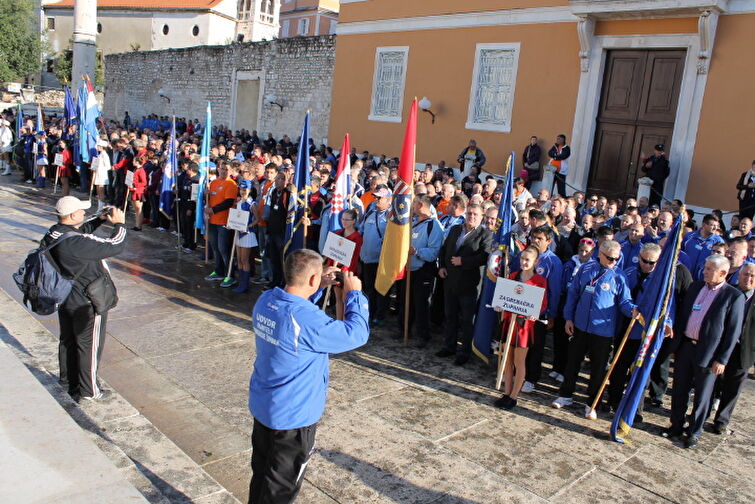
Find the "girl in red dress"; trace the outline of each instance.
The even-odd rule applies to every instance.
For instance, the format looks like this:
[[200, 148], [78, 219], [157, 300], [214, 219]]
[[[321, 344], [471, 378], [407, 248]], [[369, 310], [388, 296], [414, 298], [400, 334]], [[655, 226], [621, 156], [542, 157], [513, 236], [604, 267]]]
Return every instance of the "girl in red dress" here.
[[[342, 212], [341, 217], [342, 230], [335, 231], [337, 235], [343, 236], [356, 244], [350, 265], [341, 265], [341, 271], [351, 271], [358, 277], [360, 273], [359, 268], [359, 260], [360, 252], [363, 241], [362, 235], [355, 228], [358, 216], [357, 210], [353, 209], [349, 209]], [[337, 320], [343, 320], [344, 312], [344, 307], [343, 292], [341, 287], [335, 286], [336, 304], [336, 316]], [[332, 265], [333, 261], [329, 260], [328, 264]]]
[[[519, 393], [525, 380], [526, 370], [526, 358], [528, 349], [534, 342], [534, 329], [538, 319], [534, 317], [527, 318], [505, 311], [503, 319], [502, 329], [504, 335], [508, 334], [509, 324], [516, 324], [512, 338], [511, 345], [505, 368], [505, 394], [495, 402], [496, 406], [506, 409], [511, 409], [516, 406]], [[520, 269], [511, 273], [508, 278], [530, 285], [540, 287], [546, 290], [540, 312], [544, 312], [547, 308], [547, 279], [533, 271], [539, 256], [538, 249], [530, 245], [523, 250], [519, 256]]]
[[135, 213], [135, 227], [131, 228], [135, 231], [141, 231], [143, 220], [143, 203], [146, 197], [146, 192], [148, 184], [148, 180], [146, 172], [143, 166], [145, 159], [141, 156], [136, 156], [133, 161], [134, 171], [133, 186], [130, 193]]

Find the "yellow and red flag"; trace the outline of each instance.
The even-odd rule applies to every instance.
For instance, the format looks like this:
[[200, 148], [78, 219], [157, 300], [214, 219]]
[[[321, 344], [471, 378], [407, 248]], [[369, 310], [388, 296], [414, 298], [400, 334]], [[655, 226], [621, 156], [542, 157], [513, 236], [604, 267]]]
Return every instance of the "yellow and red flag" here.
[[393, 197], [379, 262], [375, 286], [376, 290], [385, 296], [396, 279], [400, 278], [408, 260], [408, 254], [411, 242], [411, 212], [413, 190], [412, 185], [416, 156], [417, 121], [418, 103], [416, 97], [411, 105], [398, 171], [398, 179], [393, 190]]

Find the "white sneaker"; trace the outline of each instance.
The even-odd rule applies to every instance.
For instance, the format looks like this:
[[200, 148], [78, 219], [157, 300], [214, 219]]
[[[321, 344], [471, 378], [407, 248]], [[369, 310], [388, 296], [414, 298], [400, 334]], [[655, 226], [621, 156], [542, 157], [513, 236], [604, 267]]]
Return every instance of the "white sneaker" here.
[[172, 233], [171, 234], [175, 236], [178, 236], [178, 232], [174, 230], [170, 232]]
[[554, 371], [551, 371], [548, 376], [553, 379], [557, 379], [556, 378], [558, 375], [558, 373]]
[[557, 375], [555, 378], [555, 380], [559, 383], [563, 383], [565, 378], [564, 377], [562, 374], [557, 373]]
[[167, 228], [159, 227], [155, 229], [160, 232], [165, 232]]
[[595, 410], [591, 409], [589, 405], [585, 405], [585, 418], [592, 420], [597, 420], [597, 414]]
[[534, 384], [526, 380], [522, 386], [521, 391], [523, 393], [529, 393], [533, 392], [535, 387]]
[[569, 406], [573, 404], [573, 398], [559, 397], [551, 403], [551, 407], [556, 409], [560, 409], [566, 406]]

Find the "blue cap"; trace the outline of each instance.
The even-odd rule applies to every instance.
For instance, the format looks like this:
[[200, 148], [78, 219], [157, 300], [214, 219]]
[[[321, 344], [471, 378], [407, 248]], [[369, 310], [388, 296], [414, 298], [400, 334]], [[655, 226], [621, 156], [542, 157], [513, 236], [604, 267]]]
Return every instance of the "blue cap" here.
[[238, 188], [241, 189], [251, 189], [252, 187], [252, 182], [249, 180], [245, 179], [241, 179], [238, 184]]

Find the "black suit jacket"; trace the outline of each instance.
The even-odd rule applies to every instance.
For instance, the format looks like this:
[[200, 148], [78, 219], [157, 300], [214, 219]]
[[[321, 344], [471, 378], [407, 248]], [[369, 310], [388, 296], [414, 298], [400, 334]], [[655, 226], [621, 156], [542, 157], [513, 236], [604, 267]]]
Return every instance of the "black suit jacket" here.
[[[486, 264], [492, 243], [492, 233], [486, 228], [479, 226], [467, 236], [460, 248], [456, 250], [456, 243], [464, 229], [464, 223], [452, 227], [442, 246], [439, 256], [440, 268], [446, 268], [448, 273], [444, 285], [460, 295], [468, 296], [477, 295], [477, 287], [481, 279], [480, 268]], [[463, 259], [461, 266], [454, 266], [451, 262], [452, 256], [459, 256]]]
[[[736, 344], [739, 339], [743, 324], [745, 301], [745, 296], [740, 290], [728, 284], [724, 284], [703, 319], [699, 332], [699, 340], [696, 346], [695, 363], [702, 367], [709, 367], [714, 361], [726, 365]], [[696, 281], [690, 286], [682, 303], [677, 310], [674, 332], [675, 336], [671, 352], [675, 352], [683, 339], [695, 300], [705, 283], [701, 281]]]

